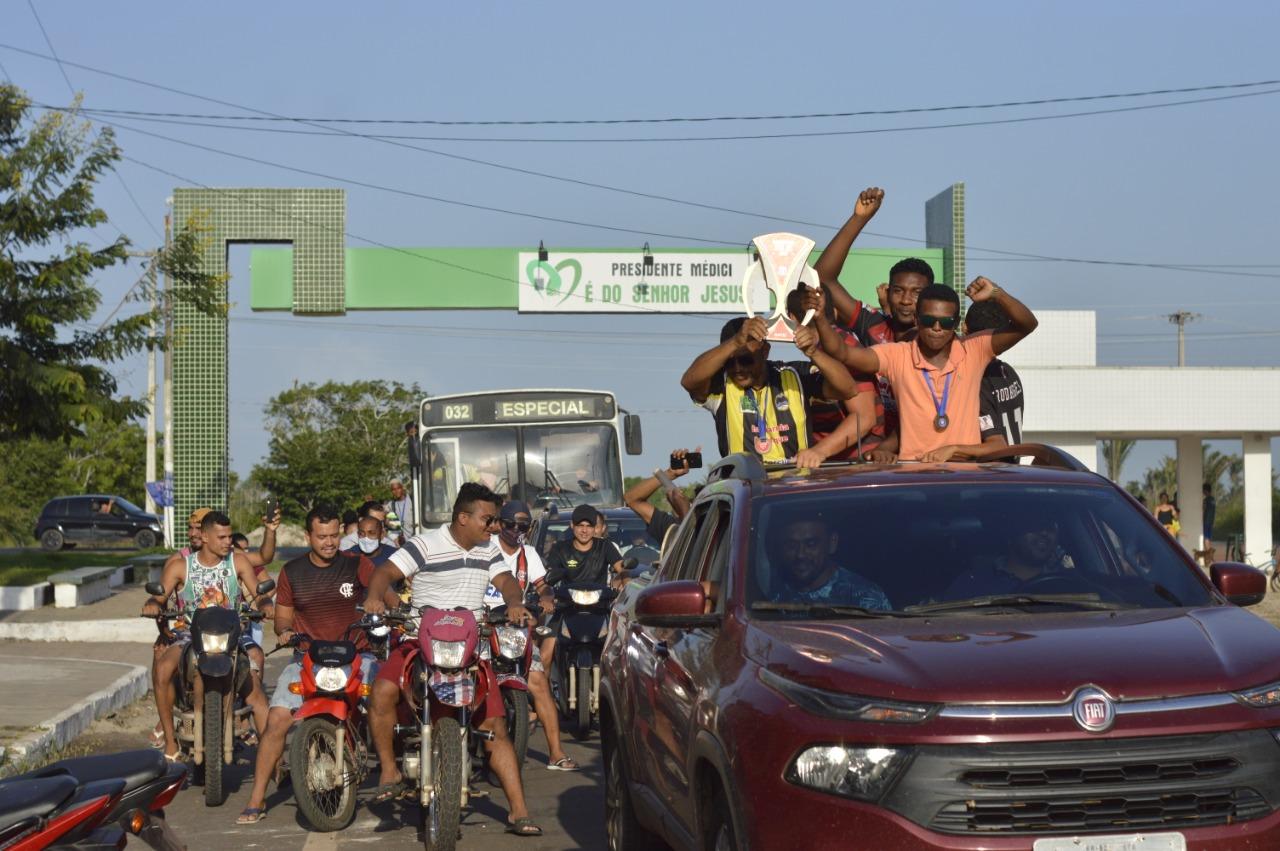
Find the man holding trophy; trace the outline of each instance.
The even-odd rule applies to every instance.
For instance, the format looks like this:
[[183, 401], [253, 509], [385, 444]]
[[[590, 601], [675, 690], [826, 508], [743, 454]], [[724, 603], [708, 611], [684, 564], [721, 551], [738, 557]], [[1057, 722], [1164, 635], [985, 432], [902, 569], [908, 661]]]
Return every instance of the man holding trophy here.
[[[811, 438], [808, 411], [811, 401], [818, 398], [838, 402], [852, 398], [856, 392], [855, 382], [843, 364], [822, 349], [817, 331], [806, 322], [794, 326], [783, 314], [787, 293], [796, 288], [807, 276], [816, 287], [817, 275], [806, 263], [813, 241], [793, 234], [770, 234], [754, 239], [761, 260], [750, 268], [742, 287], [747, 316], [732, 319], [722, 328], [720, 344], [699, 355], [682, 376], [681, 384], [695, 402], [714, 414], [721, 455], [743, 452], [757, 455], [764, 461], [787, 461], [810, 447]], [[752, 313], [750, 297], [755, 276], [761, 275], [776, 297], [776, 307], [769, 321]], [[793, 340], [795, 344], [811, 362], [769, 361], [770, 341]]]

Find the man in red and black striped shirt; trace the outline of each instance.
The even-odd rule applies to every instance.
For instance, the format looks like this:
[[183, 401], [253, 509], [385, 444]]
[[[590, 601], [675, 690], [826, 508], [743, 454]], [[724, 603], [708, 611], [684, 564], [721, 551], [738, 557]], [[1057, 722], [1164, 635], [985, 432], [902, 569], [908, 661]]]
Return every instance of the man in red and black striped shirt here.
[[[307, 514], [305, 525], [310, 551], [286, 563], [279, 574], [275, 606], [275, 630], [278, 644], [288, 642], [297, 634], [324, 641], [343, 641], [350, 625], [360, 618], [355, 607], [363, 601], [374, 566], [367, 557], [338, 551], [343, 529], [339, 513], [331, 508], [317, 507]], [[238, 817], [238, 824], [252, 824], [264, 818], [266, 786], [281, 756], [294, 711], [302, 706], [302, 697], [289, 691], [289, 684], [300, 679], [302, 655], [300, 650], [295, 650], [293, 661], [282, 670], [272, 696], [266, 729], [260, 736], [252, 792], [247, 806]], [[372, 655], [362, 652], [360, 657], [363, 682], [371, 683], [374, 675]], [[367, 639], [362, 631], [351, 637], [360, 651], [367, 651]], [[388, 596], [388, 605], [398, 604], [393, 594]]]

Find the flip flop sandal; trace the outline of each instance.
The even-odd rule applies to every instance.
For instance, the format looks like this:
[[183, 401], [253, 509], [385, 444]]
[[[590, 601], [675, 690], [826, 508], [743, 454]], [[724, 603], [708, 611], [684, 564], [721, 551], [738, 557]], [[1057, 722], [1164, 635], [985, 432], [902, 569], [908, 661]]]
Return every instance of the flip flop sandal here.
[[165, 745], [165, 737], [162, 729], [157, 728], [153, 728], [149, 738], [150, 740], [150, 747], [157, 749], [163, 749]]
[[388, 802], [403, 797], [408, 790], [406, 785], [403, 779], [394, 783], [378, 786], [370, 802], [375, 804]]
[[580, 770], [580, 766], [572, 758], [565, 756], [560, 759], [548, 764], [546, 769], [556, 771], [576, 771]]
[[180, 750], [174, 754], [164, 753], [163, 755], [165, 760], [176, 763], [183, 763], [184, 761], [182, 751]]
[[255, 824], [265, 818], [267, 813], [266, 808], [255, 808], [247, 807], [241, 811], [235, 823], [242, 825], [246, 825]]
[[526, 837], [536, 837], [544, 835], [542, 829], [529, 817], [522, 817], [515, 820], [507, 826], [506, 832], [519, 836]]

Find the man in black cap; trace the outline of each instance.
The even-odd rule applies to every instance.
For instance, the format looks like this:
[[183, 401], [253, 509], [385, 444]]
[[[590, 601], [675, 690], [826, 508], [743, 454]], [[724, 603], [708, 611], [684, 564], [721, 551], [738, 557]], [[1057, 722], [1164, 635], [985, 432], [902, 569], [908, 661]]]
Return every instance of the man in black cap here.
[[622, 555], [612, 541], [596, 538], [596, 525], [601, 516], [593, 506], [583, 504], [575, 507], [571, 518], [572, 540], [557, 542], [548, 555], [546, 563], [546, 583], [554, 588], [563, 583], [609, 584], [622, 569]]

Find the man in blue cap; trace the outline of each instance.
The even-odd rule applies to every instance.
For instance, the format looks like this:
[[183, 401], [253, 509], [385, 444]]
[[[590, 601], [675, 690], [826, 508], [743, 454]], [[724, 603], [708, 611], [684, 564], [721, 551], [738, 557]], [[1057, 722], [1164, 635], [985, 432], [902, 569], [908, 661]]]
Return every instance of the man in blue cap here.
[[[531, 527], [531, 510], [524, 501], [512, 500], [505, 503], [500, 510], [500, 532], [494, 536], [507, 567], [527, 593], [530, 588], [539, 593], [542, 612], [549, 615], [554, 609], [553, 599], [545, 580], [545, 567], [535, 548], [527, 545], [524, 540]], [[554, 638], [548, 636], [533, 655], [527, 683], [534, 710], [547, 738], [549, 761], [548, 770], [575, 771], [579, 769], [578, 764], [563, 752], [560, 737], [558, 712], [553, 702], [545, 667], [554, 656]], [[491, 584], [486, 592], [485, 607], [492, 608], [503, 605], [503, 596]]]

